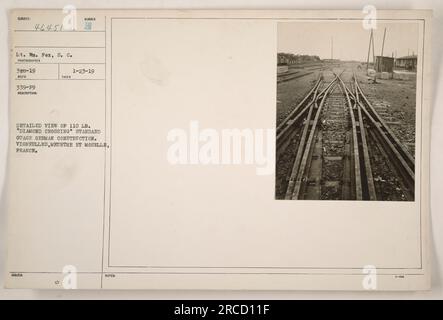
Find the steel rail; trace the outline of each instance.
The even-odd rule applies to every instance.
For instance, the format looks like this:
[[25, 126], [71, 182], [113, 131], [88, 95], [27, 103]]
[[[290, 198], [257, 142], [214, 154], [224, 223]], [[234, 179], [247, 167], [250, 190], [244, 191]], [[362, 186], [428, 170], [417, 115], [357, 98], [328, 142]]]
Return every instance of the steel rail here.
[[[384, 153], [390, 160], [397, 172], [398, 176], [402, 179], [404, 190], [408, 199], [414, 199], [414, 193], [415, 183], [414, 170], [409, 166], [408, 161], [404, 157], [401, 151], [401, 144], [390, 129], [386, 125], [384, 122], [376, 112], [375, 109], [371, 113], [365, 106], [359, 97], [361, 96], [365, 102], [369, 102], [362, 92], [361, 88], [359, 89], [357, 80], [355, 81], [356, 91], [354, 98], [357, 104], [369, 120], [371, 128], [375, 129], [371, 133], [375, 138], [376, 143], [382, 146]], [[374, 111], [377, 117], [374, 117]], [[383, 123], [379, 120], [381, 119]]]
[[320, 116], [321, 111], [327, 96], [333, 86], [337, 80], [336, 76], [328, 85], [322, 93], [323, 93], [320, 103], [317, 108], [315, 117], [311, 126], [309, 136], [303, 151], [303, 156], [301, 160], [300, 166], [297, 172], [296, 180], [294, 185], [294, 189], [291, 196], [288, 198], [293, 199], [299, 199], [302, 187], [306, 179], [306, 169], [309, 157], [312, 151], [313, 142], [316, 131], [317, 124]]
[[[279, 132], [277, 128], [276, 148], [277, 146], [277, 156], [282, 152], [283, 152], [287, 145], [289, 144], [290, 140], [295, 133], [295, 126], [302, 120], [304, 116], [311, 106], [313, 104], [320, 99], [324, 94], [326, 90], [328, 90], [332, 83], [331, 81], [318, 95], [314, 98], [300, 111], [298, 113], [296, 112], [300, 107], [306, 100], [308, 96], [306, 96], [298, 106], [291, 113], [296, 113], [296, 116], [289, 121], [291, 122], [287, 122], [287, 125]], [[312, 92], [308, 93], [310, 97], [316, 90], [318, 92], [319, 84], [314, 87]], [[289, 115], [286, 119], [291, 118]]]
[[299, 104], [293, 108], [293, 109], [277, 127], [277, 133], [282, 130], [283, 130], [284, 127], [288, 125], [287, 123], [296, 115], [298, 110], [308, 99], [313, 93], [320, 84], [320, 83], [322, 79], [322, 74], [319, 74], [319, 76], [316, 82], [309, 92], [308, 92]]
[[339, 78], [340, 82], [346, 97], [348, 107], [351, 120], [352, 132], [352, 149], [354, 169], [355, 193], [356, 200], [363, 200], [362, 172], [360, 165], [360, 155], [358, 143], [357, 123], [355, 119], [354, 111], [355, 105], [353, 106], [350, 100], [347, 89], [344, 83], [340, 77]]
[[366, 180], [367, 195], [368, 199], [373, 201], [377, 199], [376, 194], [371, 165], [369, 154], [369, 150], [367, 140], [366, 133], [366, 129], [364, 124], [362, 112], [359, 103], [359, 95], [357, 91], [355, 92], [356, 102], [355, 106], [357, 109], [359, 121], [359, 126], [361, 138], [361, 144], [363, 151], [365, 172], [364, 172]]
[[314, 101], [316, 102], [310, 104], [309, 112], [305, 120], [305, 124], [303, 129], [295, 159], [293, 165], [285, 197], [285, 199], [292, 199], [292, 194], [294, 189], [295, 181], [303, 153], [308, 132], [314, 107], [317, 109], [318, 105], [316, 100], [318, 88], [314, 91]]
[[[350, 89], [345, 84], [339, 76], [339, 78], [348, 103], [352, 126], [352, 142], [354, 158], [355, 183], [356, 191], [355, 195], [357, 200], [376, 200], [376, 194], [368, 148], [366, 132], [360, 106], [358, 103], [359, 99], [358, 92], [352, 93]], [[351, 97], [354, 102], [352, 105], [351, 101]]]
[[[372, 174], [372, 170], [371, 163], [369, 156], [369, 152], [368, 143], [366, 135], [366, 130], [363, 116], [359, 102], [360, 100], [358, 92], [359, 91], [355, 91], [354, 111], [356, 111], [359, 125], [359, 139], [360, 137], [359, 145], [363, 154], [363, 162], [361, 165], [364, 170], [362, 170], [363, 175], [362, 177], [365, 182], [363, 186], [363, 195], [365, 200], [377, 200], [377, 195], [375, 191], [374, 178]], [[355, 83], [354, 84], [354, 88], [356, 88]]]
[[284, 151], [289, 144], [292, 137], [295, 135], [297, 126], [303, 118], [310, 107], [315, 101], [312, 97], [314, 91], [318, 89], [322, 82], [320, 78], [319, 79], [314, 86], [302, 100], [290, 113], [277, 128], [276, 138], [277, 156]]
[[383, 128], [388, 134], [389, 138], [393, 141], [391, 141], [398, 149], [399, 153], [401, 153], [408, 165], [412, 172], [416, 171], [415, 170], [415, 160], [406, 148], [400, 141], [391, 129], [381, 117], [369, 101], [363, 92], [356, 78], [355, 73], [354, 75], [355, 83], [360, 95], [363, 99], [364, 102], [368, 107], [371, 113], [376, 120], [380, 123]]

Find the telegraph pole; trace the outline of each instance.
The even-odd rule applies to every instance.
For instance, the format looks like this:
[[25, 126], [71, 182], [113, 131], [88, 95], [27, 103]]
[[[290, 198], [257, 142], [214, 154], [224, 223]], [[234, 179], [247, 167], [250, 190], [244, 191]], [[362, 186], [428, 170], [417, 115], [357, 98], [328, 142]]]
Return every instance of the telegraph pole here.
[[367, 56], [367, 71], [368, 73], [369, 65], [369, 60], [371, 47], [372, 39], [372, 30], [371, 28], [371, 33], [369, 39], [368, 55]]
[[386, 26], [384, 29], [383, 41], [382, 43], [381, 56], [383, 57], [384, 46], [385, 42], [386, 32]]

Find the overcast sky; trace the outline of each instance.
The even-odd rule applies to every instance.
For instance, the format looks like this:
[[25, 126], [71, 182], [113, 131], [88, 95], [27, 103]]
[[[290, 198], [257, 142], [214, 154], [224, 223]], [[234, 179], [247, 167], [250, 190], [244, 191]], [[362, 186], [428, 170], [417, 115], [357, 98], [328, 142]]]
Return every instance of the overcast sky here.
[[[282, 52], [299, 54], [319, 55], [321, 59], [327, 59], [331, 58], [331, 37], [333, 38], [334, 58], [344, 60], [351, 60], [366, 61], [368, 52], [370, 31], [363, 29], [361, 21], [350, 21], [317, 22], [282, 22], [278, 24], [278, 52]], [[405, 56], [413, 53], [417, 54], [419, 26], [417, 22], [403, 21], [397, 22], [377, 22], [377, 29], [374, 30], [375, 50], [376, 55], [380, 55], [383, 39], [384, 28], [386, 27], [386, 35], [383, 56], [391, 56], [393, 52], [398, 57]]]

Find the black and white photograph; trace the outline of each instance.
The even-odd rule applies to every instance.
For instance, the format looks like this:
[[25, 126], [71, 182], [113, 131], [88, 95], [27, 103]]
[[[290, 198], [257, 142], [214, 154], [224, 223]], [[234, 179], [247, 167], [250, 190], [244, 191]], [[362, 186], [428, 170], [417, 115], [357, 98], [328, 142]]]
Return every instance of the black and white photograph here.
[[359, 200], [382, 201], [414, 201], [415, 187], [416, 121], [417, 74], [420, 48], [419, 43], [419, 28], [417, 23], [400, 21], [381, 21], [367, 28], [362, 21], [345, 21], [281, 22], [278, 26], [276, 133], [276, 173], [275, 198], [283, 200]]

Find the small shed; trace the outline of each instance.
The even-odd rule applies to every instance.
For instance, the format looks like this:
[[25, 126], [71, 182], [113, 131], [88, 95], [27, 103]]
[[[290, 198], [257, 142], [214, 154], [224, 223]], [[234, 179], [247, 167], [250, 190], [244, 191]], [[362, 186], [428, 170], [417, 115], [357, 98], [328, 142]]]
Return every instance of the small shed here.
[[376, 60], [375, 69], [377, 72], [387, 72], [391, 73], [393, 72], [394, 64], [394, 58], [390, 57], [382, 56], [376, 56]]
[[412, 71], [416, 71], [417, 69], [417, 57], [416, 55], [412, 55], [410, 56], [406, 56], [398, 58], [395, 61], [395, 67], [398, 68], [407, 70]]

